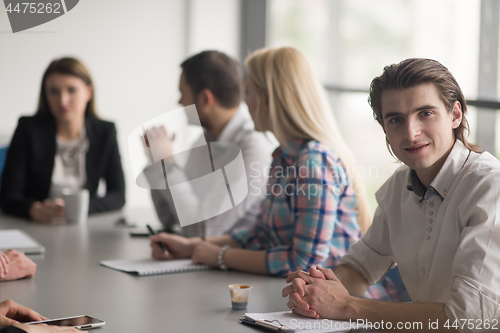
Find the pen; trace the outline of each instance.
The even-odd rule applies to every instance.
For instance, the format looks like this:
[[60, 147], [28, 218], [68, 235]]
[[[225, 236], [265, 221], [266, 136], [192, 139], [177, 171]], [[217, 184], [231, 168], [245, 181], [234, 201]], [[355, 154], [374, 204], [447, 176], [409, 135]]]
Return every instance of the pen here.
[[[168, 254], [168, 252], [165, 248], [163, 244], [164, 243], [162, 243], [158, 241], [157, 243], [162, 251], [163, 251], [164, 254]], [[148, 223], [147, 225], [146, 225], [150, 235], [152, 236], [156, 234], [155, 233], [154, 231]]]

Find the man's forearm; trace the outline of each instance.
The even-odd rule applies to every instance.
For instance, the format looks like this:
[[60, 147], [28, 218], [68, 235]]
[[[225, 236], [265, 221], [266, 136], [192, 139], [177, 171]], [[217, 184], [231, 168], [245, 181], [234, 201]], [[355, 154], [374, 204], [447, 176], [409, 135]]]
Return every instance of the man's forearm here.
[[364, 294], [370, 285], [364, 277], [355, 269], [347, 265], [339, 265], [333, 270], [338, 279], [340, 280], [351, 296], [355, 296], [360, 297]]
[[[444, 310], [445, 306], [443, 303], [405, 303], [381, 301], [352, 297], [346, 308], [346, 313], [348, 318], [354, 321], [361, 321], [372, 323], [372, 325], [380, 325], [375, 328], [395, 330], [399, 329], [407, 331], [424, 332], [437, 332], [435, 331], [458, 332], [450, 326], [454, 323], [448, 320]], [[448, 322], [449, 327], [443, 327]]]
[[[412, 330], [420, 332], [430, 331], [437, 332], [434, 327], [428, 325], [436, 323], [441, 330], [448, 319], [445, 313], [443, 303], [405, 303], [380, 301], [360, 298], [366, 291], [369, 285], [366, 279], [355, 269], [347, 265], [339, 265], [334, 269], [334, 273], [348, 291], [351, 296], [350, 301], [346, 305], [343, 319], [350, 319], [354, 321], [361, 320], [379, 325], [383, 322], [390, 323], [390, 329], [386, 324], [384, 327], [391, 330], [400, 328], [410, 332]], [[457, 332], [453, 329], [447, 329], [447, 332]], [[411, 326], [411, 330], [407, 329]]]
[[231, 249], [226, 252], [224, 259], [225, 264], [232, 269], [254, 273], [268, 275], [265, 258], [266, 254], [266, 250], [254, 251], [250, 250], [238, 249]]

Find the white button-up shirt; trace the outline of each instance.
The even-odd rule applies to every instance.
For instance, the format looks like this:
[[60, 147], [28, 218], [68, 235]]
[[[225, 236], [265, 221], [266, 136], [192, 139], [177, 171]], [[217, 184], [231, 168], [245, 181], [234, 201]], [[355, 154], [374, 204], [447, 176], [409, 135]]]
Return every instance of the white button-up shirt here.
[[[358, 270], [370, 284], [374, 284], [384, 276], [388, 269], [397, 264], [408, 293], [414, 302], [432, 302], [445, 303], [445, 310], [451, 324], [456, 319], [473, 319], [475, 323], [500, 319], [500, 162], [487, 152], [480, 154], [470, 152], [458, 139], [445, 162], [427, 191], [423, 186], [414, 171], [405, 166], [398, 169], [376, 194], [379, 206], [376, 211], [373, 224], [361, 240], [354, 244], [346, 255], [341, 259], [340, 264], [346, 264]], [[471, 330], [466, 324], [462, 331], [467, 332], [485, 331], [475, 327]]]

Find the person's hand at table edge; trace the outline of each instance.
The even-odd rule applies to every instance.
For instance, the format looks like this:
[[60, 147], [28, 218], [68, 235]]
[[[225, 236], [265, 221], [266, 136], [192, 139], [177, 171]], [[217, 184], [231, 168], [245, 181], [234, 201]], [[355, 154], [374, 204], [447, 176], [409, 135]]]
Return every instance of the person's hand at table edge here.
[[344, 308], [338, 309], [331, 304], [339, 304], [339, 307], [344, 307], [347, 303], [350, 294], [340, 281], [330, 269], [325, 269], [318, 266], [309, 269], [309, 273], [302, 271], [296, 271], [288, 276], [286, 282], [292, 283], [283, 289], [282, 294], [283, 297], [289, 297], [287, 305], [294, 313], [313, 318], [333, 318], [344, 312]]
[[10, 260], [6, 254], [0, 251], [0, 279], [3, 279], [8, 272], [9, 272], [9, 269], [8, 265]]
[[27, 333], [58, 333], [62, 332], [67, 333], [88, 333], [88, 331], [83, 331], [67, 326], [53, 326], [45, 324], [42, 324], [30, 325], [19, 323], [15, 323], [17, 324], [11, 325], [21, 329]]
[[[38, 223], [45, 224], [51, 224], [54, 219], [66, 216], [65, 215], [65, 205], [64, 200], [60, 198], [55, 198], [57, 199], [51, 200], [47, 199], [42, 202], [38, 201], [34, 202], [31, 206], [29, 210], [29, 215], [33, 221]], [[60, 223], [60, 219], [57, 219], [58, 223]]]
[[21, 322], [37, 321], [46, 320], [47, 318], [30, 309], [11, 300], [7, 300], [0, 303], [0, 327], [10, 326], [16, 323]]
[[49, 319], [30, 309], [11, 300], [7, 300], [0, 303], [0, 328], [11, 326], [16, 327], [28, 333], [45, 333], [68, 332], [76, 333], [80, 331], [71, 327], [64, 327], [52, 326], [44, 324], [31, 325], [23, 324], [23, 322], [40, 321]]
[[11, 249], [2, 254], [8, 258], [8, 268], [6, 273], [0, 279], [0, 281], [6, 281], [15, 280], [23, 278], [32, 278], [35, 274], [37, 265], [30, 259], [24, 254]]

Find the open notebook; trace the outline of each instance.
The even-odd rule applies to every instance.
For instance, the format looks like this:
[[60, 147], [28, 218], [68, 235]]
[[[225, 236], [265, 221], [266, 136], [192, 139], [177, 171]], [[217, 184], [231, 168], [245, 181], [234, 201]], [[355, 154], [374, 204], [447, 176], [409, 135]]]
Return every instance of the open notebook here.
[[26, 254], [39, 254], [45, 252], [45, 248], [40, 244], [23, 231], [16, 229], [9, 229], [7, 230], [0, 230], [0, 251], [4, 252], [10, 249], [13, 249], [19, 252], [22, 252]]
[[149, 259], [129, 260], [122, 260], [100, 261], [101, 265], [114, 269], [126, 272], [133, 273], [140, 275], [148, 275], [174, 273], [210, 269], [210, 266], [206, 265], [193, 265], [191, 259], [177, 259], [164, 261], [160, 261], [148, 258]]

